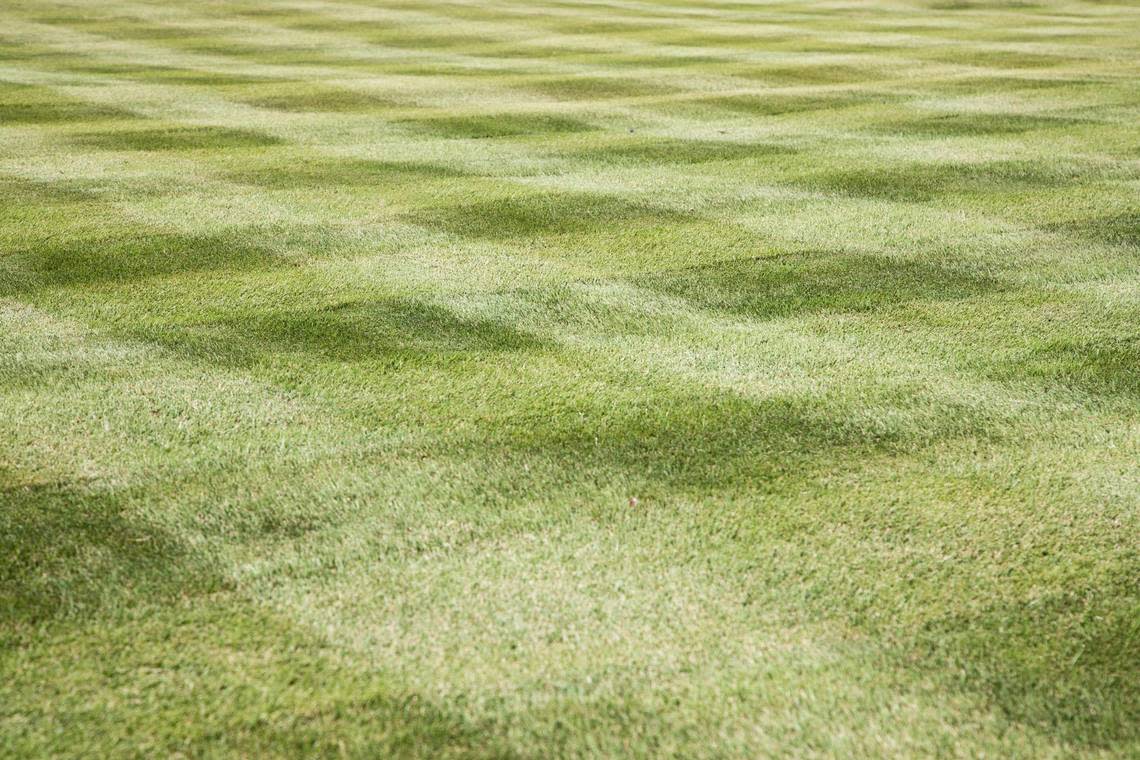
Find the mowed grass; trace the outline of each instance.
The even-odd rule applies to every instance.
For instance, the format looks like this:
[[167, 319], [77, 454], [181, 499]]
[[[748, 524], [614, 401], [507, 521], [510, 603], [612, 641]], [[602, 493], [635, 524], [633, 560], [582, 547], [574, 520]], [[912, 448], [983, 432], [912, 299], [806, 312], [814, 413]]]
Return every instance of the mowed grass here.
[[862, 2], [277, 1], [15, 0], [0, 5], [0, 749], [3, 757], [1137, 757], [1140, 746], [1140, 6], [1075, 0]]

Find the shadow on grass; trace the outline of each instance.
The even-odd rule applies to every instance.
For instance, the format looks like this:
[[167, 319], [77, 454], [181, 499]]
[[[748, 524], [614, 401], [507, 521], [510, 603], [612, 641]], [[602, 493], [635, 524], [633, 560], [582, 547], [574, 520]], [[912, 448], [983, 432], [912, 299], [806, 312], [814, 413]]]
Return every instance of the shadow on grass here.
[[730, 95], [701, 98], [687, 103], [734, 113], [761, 116], [775, 116], [779, 115], [849, 107], [889, 97], [885, 95], [879, 97], [869, 94], [842, 91], [833, 93], [816, 95], [783, 94], [777, 93]]
[[1031, 131], [1069, 127], [1087, 122], [1079, 119], [1010, 113], [950, 113], [911, 120], [896, 120], [880, 124], [876, 129], [888, 133], [926, 137], [960, 137], [1022, 134]]
[[815, 63], [799, 66], [774, 66], [751, 65], [732, 71], [733, 76], [763, 81], [782, 86], [801, 85], [854, 84], [885, 79], [889, 74], [876, 68], [839, 64], [822, 64]]
[[1003, 289], [1003, 284], [992, 279], [923, 262], [892, 259], [884, 256], [827, 252], [814, 252], [774, 257], [721, 262], [713, 265], [644, 276], [634, 280], [635, 284], [691, 303], [701, 308], [718, 310], [749, 318], [764, 319], [799, 316], [812, 313], [865, 311], [911, 301], [951, 300], [966, 298]]
[[114, 119], [136, 119], [141, 118], [129, 111], [116, 107], [73, 98], [45, 86], [0, 81], [0, 125], [47, 124]]
[[57, 616], [82, 616], [105, 606], [192, 593], [203, 593], [220, 587], [220, 581], [172, 535], [136, 516], [128, 516], [125, 497], [111, 493], [87, 492], [66, 483], [7, 485], [0, 488], [0, 619], [32, 623]]
[[1015, 381], [1033, 380], [1043, 384], [1063, 386], [1093, 395], [1115, 395], [1140, 398], [1140, 337], [1127, 338], [1108, 338], [1094, 341], [1052, 340], [1034, 349], [1021, 359], [1009, 362], [997, 368], [996, 374], [999, 378]]
[[589, 131], [595, 128], [587, 122], [569, 117], [544, 114], [519, 114], [503, 113], [465, 116], [445, 116], [405, 119], [395, 122], [415, 132], [426, 133], [443, 138], [472, 139], [526, 136]]
[[93, 62], [85, 58], [74, 64], [64, 67], [68, 71], [79, 73], [115, 77], [133, 81], [156, 82], [172, 85], [227, 86], [264, 84], [274, 82], [274, 78], [268, 75], [240, 74], [200, 69], [153, 65], [152, 66], [140, 65], [136, 62], [124, 63]]
[[[1015, 76], [978, 74], [971, 76], [960, 76], [929, 82], [926, 86], [935, 91], [957, 94], [985, 94], [1013, 90], [1038, 90], [1094, 87], [1102, 82], [1093, 78]], [[1022, 125], [1032, 129], [1036, 120], [1042, 120], [1041, 127], [1047, 128], [1058, 125], [1057, 121], [1073, 123], [1069, 118], [1010, 114], [997, 114], [974, 114], [974, 118], [980, 120], [982, 126], [992, 118], [999, 130], [1022, 131]], [[961, 114], [956, 117], [960, 119], [970, 114]]]
[[17, 629], [6, 636], [20, 662], [0, 660], [12, 697], [4, 706], [8, 716], [36, 715], [38, 720], [6, 737], [21, 756], [53, 756], [62, 748], [81, 746], [94, 755], [136, 754], [175, 756], [183, 753], [251, 757], [322, 757], [395, 758], [438, 757], [509, 758], [495, 726], [479, 724], [403, 686], [384, 669], [352, 659], [287, 617], [221, 594], [200, 603], [193, 601], [128, 613], [117, 619], [95, 621], [80, 628]]
[[1040, 8], [1040, 4], [1023, 0], [940, 0], [930, 4], [931, 10], [941, 11], [978, 10], [984, 11], [1026, 9]]
[[1079, 169], [1058, 169], [1031, 162], [1009, 161], [996, 161], [976, 164], [921, 163], [889, 168], [861, 168], [806, 175], [793, 181], [803, 189], [851, 196], [898, 201], [925, 202], [948, 193], [991, 193], [1021, 191], [1062, 186], [1085, 179], [1090, 172]]
[[955, 679], [964, 690], [981, 694], [1011, 720], [1027, 725], [1063, 743], [1102, 747], [1140, 740], [1140, 671], [1140, 576], [1134, 570], [1106, 586], [1058, 592], [1035, 602], [996, 606], [975, 615], [956, 616], [928, 623], [916, 643], [915, 657]]
[[503, 429], [510, 437], [478, 442], [540, 457], [552, 452], [575, 464], [576, 478], [587, 473], [598, 482], [620, 482], [645, 498], [669, 500], [681, 493], [709, 493], [730, 489], [753, 493], [803, 487], [805, 474], [872, 453], [892, 454], [919, 449], [942, 440], [969, 435], [989, 435], [989, 424], [968, 406], [949, 403], [934, 404], [910, 392], [885, 392], [878, 398], [854, 402], [828, 392], [780, 395], [757, 399], [718, 390], [688, 390], [648, 386], [640, 395], [620, 398], [578, 398], [563, 408], [508, 422]]
[[54, 212], [59, 212], [58, 206], [63, 206], [87, 203], [97, 200], [97, 195], [81, 187], [78, 183], [66, 181], [43, 181], [8, 175], [0, 174], [0, 191], [5, 199], [12, 202], [0, 208], [0, 215], [13, 215], [30, 207], [47, 206]]
[[[1057, 55], [1006, 49], [988, 49], [977, 46], [964, 47], [959, 45], [936, 45], [920, 52], [923, 58], [936, 61], [943, 61], [958, 65], [965, 63], [971, 66], [1005, 70], [1018, 69], [1045, 69], [1072, 63], [1077, 59], [1067, 55]], [[961, 0], [950, 0], [950, 4], [971, 8], [978, 8], [982, 3], [965, 3]], [[1010, 0], [1004, 3], [1007, 8], [1019, 0]]]
[[697, 164], [719, 161], [741, 161], [757, 158], [795, 153], [794, 149], [774, 143], [739, 143], [709, 140], [690, 140], [670, 138], [650, 138], [577, 150], [564, 154], [571, 158], [604, 164], [629, 165], [674, 165]]
[[424, 209], [406, 214], [407, 221], [465, 237], [495, 240], [505, 240], [610, 229], [616, 226], [645, 225], [655, 227], [693, 220], [692, 215], [600, 193], [583, 192], [575, 193], [548, 192], [482, 201], [459, 205]]
[[471, 175], [459, 169], [432, 163], [409, 161], [388, 161], [357, 159], [334, 159], [318, 158], [296, 160], [291, 163], [245, 170], [228, 174], [227, 179], [258, 186], [284, 189], [332, 187], [375, 187], [382, 190], [385, 186], [414, 184], [427, 180], [463, 178]]
[[404, 27], [399, 27], [382, 30], [372, 30], [362, 38], [370, 43], [392, 48], [422, 50], [444, 50], [454, 48], [463, 48], [495, 44], [501, 42], [496, 37], [477, 34], [461, 24], [453, 27], [449, 31], [433, 32], [427, 31], [417, 32]]
[[20, 291], [48, 287], [65, 287], [109, 283], [123, 283], [146, 278], [180, 273], [247, 269], [267, 266], [275, 259], [270, 250], [250, 243], [240, 231], [229, 234], [207, 235], [159, 234], [106, 239], [99, 237], [74, 240], [64, 244], [47, 244], [13, 253], [10, 265], [22, 281], [14, 283], [9, 290]]
[[1050, 231], [1066, 233], [1107, 244], [1140, 249], [1140, 212], [1124, 212], [1122, 213], [1096, 217], [1049, 225], [1044, 228]]
[[252, 130], [207, 126], [203, 127], [173, 127], [93, 132], [77, 135], [72, 140], [77, 146], [105, 150], [150, 152], [207, 149], [228, 149], [248, 147], [261, 147], [281, 144], [281, 140], [270, 135]]
[[520, 85], [521, 89], [531, 91], [563, 101], [573, 101], [633, 97], [662, 94], [676, 91], [677, 89], [658, 83], [627, 78], [581, 76], [581, 77], [545, 79]]
[[334, 113], [368, 112], [402, 105], [398, 100], [370, 93], [335, 87], [297, 84], [292, 82], [281, 84], [260, 84], [254, 94], [234, 96], [234, 99], [256, 107], [277, 111], [291, 113], [319, 112]]
[[405, 298], [347, 304], [317, 310], [264, 312], [243, 317], [187, 326], [155, 327], [133, 333], [135, 337], [155, 342], [180, 353], [228, 365], [243, 366], [279, 362], [285, 354], [295, 359], [340, 362], [381, 362], [392, 367], [438, 364], [479, 355], [543, 349], [544, 344], [534, 337], [491, 320], [464, 319], [441, 307]]

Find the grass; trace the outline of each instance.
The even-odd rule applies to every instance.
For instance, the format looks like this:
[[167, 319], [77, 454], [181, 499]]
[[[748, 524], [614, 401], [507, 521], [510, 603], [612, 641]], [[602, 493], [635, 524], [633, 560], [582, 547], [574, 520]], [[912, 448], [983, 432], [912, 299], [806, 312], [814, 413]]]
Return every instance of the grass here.
[[1137, 757], [1140, 749], [1140, 14], [1134, 4], [1069, 0], [869, 3], [615, 2], [193, 2], [20, 0], [0, 9], [0, 756], [22, 757]]

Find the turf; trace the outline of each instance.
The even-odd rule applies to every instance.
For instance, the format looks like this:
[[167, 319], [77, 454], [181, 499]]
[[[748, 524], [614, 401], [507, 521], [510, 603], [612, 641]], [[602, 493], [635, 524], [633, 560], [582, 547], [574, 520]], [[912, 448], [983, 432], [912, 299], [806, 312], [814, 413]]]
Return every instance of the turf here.
[[7, 1], [0, 19], [0, 757], [1135, 757], [1140, 755], [1140, 18], [1136, 4], [1071, 0], [838, 2], [461, 0]]

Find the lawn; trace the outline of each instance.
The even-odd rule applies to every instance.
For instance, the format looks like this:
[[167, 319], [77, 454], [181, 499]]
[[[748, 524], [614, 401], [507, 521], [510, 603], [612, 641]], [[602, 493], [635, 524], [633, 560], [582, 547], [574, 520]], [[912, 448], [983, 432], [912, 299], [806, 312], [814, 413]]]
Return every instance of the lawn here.
[[1140, 756], [1140, 4], [1067, 0], [441, 0], [4, 0], [0, 5], [0, 757], [442, 757], [1119, 758]]

